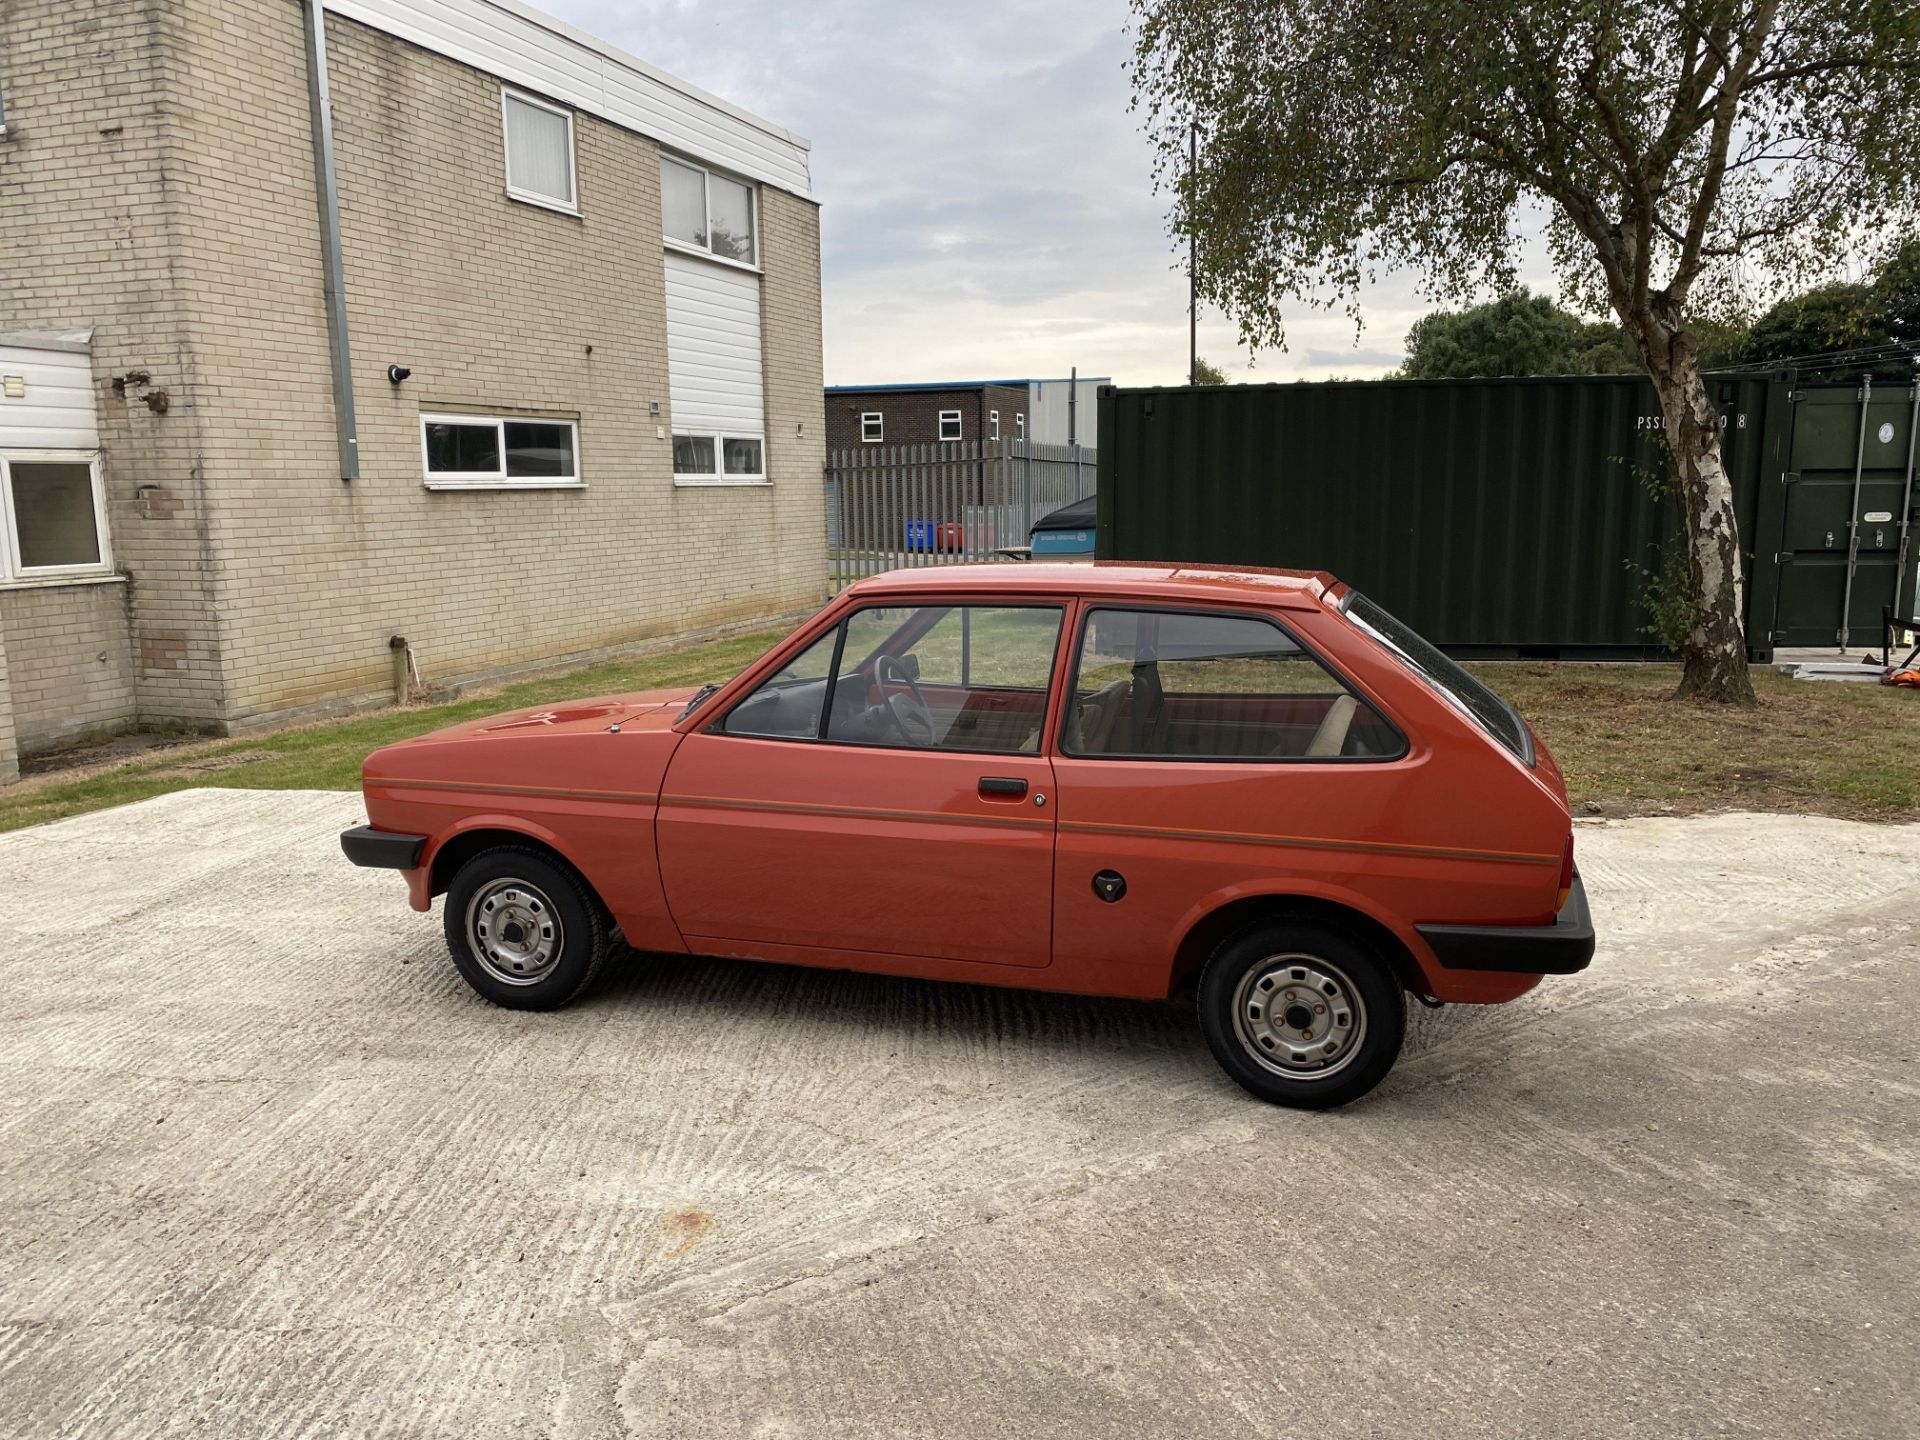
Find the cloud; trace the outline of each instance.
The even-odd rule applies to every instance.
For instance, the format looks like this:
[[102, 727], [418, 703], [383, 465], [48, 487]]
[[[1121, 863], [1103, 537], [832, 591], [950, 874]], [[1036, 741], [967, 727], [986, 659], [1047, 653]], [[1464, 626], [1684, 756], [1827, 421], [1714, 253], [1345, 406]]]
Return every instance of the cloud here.
[[[958, 8], [899, 4], [897, 0], [825, 0], [807, 7], [764, 0], [535, 0], [557, 16], [808, 138], [822, 221], [826, 380], [837, 384], [1082, 371], [1140, 385], [1184, 380], [1188, 353], [1185, 276], [1166, 230], [1165, 201], [1152, 191], [1150, 149], [1129, 106], [1125, 0], [1047, 7], [992, 0]], [[1225, 318], [1202, 312], [1199, 350], [1236, 378], [1275, 379], [1379, 372], [1399, 362], [1397, 344], [1423, 306], [1411, 282], [1394, 279], [1370, 291], [1362, 349], [1347, 315], [1303, 310], [1290, 327], [1291, 351], [1248, 356]]]

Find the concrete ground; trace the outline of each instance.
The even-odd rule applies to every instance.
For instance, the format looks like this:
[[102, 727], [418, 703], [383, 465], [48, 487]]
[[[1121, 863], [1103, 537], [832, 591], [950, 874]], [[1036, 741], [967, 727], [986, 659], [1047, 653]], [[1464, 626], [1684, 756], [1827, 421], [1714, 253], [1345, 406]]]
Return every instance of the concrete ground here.
[[1579, 847], [1603, 941], [1593, 968], [1504, 1008], [1423, 1014], [1413, 1053], [1367, 1102], [1322, 1116], [1261, 1107], [1219, 1076], [1185, 1010], [682, 959], [633, 959], [577, 1009], [533, 1017], [490, 1008], [456, 979], [431, 918], [409, 912], [395, 877], [348, 868], [334, 835], [361, 815], [354, 795], [198, 790], [0, 838], [0, 1433], [9, 1436], [1154, 1436], [1913, 1436], [1920, 1427], [1920, 1062], [1911, 986], [1919, 983], [1920, 831], [1791, 816], [1637, 820], [1582, 828]]

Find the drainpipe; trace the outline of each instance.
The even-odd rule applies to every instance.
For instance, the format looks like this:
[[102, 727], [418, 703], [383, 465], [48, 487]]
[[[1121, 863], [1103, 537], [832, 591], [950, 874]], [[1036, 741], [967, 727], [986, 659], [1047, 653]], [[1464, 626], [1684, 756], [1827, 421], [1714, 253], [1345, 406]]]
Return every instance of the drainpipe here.
[[360, 473], [348, 325], [345, 302], [338, 196], [335, 170], [326, 49], [324, 0], [303, 0], [312, 141], [323, 258], [324, 292], [331, 360], [332, 384], [340, 472], [343, 482], [358, 479]]

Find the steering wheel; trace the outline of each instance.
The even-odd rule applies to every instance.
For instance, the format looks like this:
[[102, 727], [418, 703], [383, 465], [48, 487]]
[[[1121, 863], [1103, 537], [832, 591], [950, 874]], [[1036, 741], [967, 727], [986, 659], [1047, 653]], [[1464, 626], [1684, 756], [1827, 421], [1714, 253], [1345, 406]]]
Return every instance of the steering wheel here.
[[[896, 658], [884, 655], [875, 662], [875, 678], [880, 687], [884, 711], [893, 727], [908, 744], [920, 748], [934, 744], [935, 728], [931, 711], [915, 679]], [[906, 687], [907, 694], [893, 693], [888, 690], [889, 681]], [[922, 732], [924, 739], [916, 735], [915, 730]]]

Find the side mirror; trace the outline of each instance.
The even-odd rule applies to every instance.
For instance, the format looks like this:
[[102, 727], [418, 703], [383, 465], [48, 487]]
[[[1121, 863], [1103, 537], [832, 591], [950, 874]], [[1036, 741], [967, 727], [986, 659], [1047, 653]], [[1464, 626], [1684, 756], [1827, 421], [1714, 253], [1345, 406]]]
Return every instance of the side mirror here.
[[906, 677], [916, 683], [920, 677], [920, 663], [917, 656], [910, 653], [898, 659], [897, 663]]

